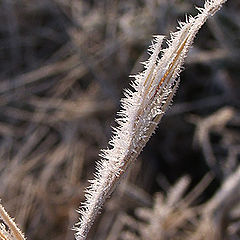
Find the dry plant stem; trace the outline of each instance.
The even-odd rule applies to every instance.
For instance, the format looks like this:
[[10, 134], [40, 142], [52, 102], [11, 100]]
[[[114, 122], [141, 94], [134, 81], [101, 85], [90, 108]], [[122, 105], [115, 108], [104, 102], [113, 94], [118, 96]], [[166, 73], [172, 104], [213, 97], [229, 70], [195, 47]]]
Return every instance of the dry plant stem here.
[[[1, 223], [0, 227], [0, 239], [7, 240], [23, 240], [25, 239], [23, 235], [14, 222], [9, 216], [5, 210], [0, 203], [0, 223]], [[2, 224], [1, 221], [3, 222]]]
[[[240, 164], [235, 171], [225, 180], [222, 186], [219, 190], [207, 205], [206, 208], [206, 215], [212, 214], [211, 218], [212, 217], [217, 228], [217, 230], [221, 230], [222, 225], [227, 222], [228, 218], [228, 214], [232, 208], [238, 204], [239, 204], [240, 198]], [[223, 236], [225, 235], [220, 235]]]
[[[206, 20], [216, 12], [226, 0], [209, 0], [205, 2], [203, 9], [198, 7], [199, 13], [196, 17], [188, 17], [185, 23], [179, 23], [179, 27], [177, 32], [171, 34], [171, 38], [168, 42], [168, 48], [160, 50], [164, 36], [155, 36], [154, 41], [149, 50], [150, 56], [148, 60], [144, 63], [145, 69], [142, 73], [134, 76], [135, 80], [131, 84], [133, 91], [129, 89], [125, 91], [125, 97], [122, 101], [122, 109], [118, 114], [117, 122], [120, 126], [114, 129], [114, 134], [110, 142], [111, 149], [102, 150], [101, 159], [97, 164], [95, 178], [89, 182], [92, 184], [87, 188], [85, 195], [86, 199], [79, 211], [81, 215], [80, 220], [75, 226], [76, 233], [75, 236], [77, 240], [85, 240], [95, 218], [105, 201], [110, 196], [116, 185], [132, 163], [137, 157], [153, 133], [169, 105], [178, 86], [179, 80], [178, 76], [181, 71], [187, 53], [197, 33]], [[162, 58], [157, 57], [161, 51]]]
[[215, 194], [212, 198], [206, 205], [202, 211], [203, 219], [195, 234], [191, 235], [191, 240], [200, 240], [204, 239], [215, 240], [220, 240], [227, 239], [227, 232], [229, 231], [229, 227], [231, 219], [231, 211], [239, 205], [240, 197], [240, 165], [238, 165], [237, 169], [227, 178], [224, 181], [221, 187]]

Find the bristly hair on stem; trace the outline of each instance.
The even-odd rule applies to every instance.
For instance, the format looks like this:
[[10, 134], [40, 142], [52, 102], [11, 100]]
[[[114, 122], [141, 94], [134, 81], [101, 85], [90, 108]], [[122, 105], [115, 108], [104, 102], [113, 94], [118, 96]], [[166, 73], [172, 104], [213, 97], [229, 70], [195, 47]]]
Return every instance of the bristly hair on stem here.
[[21, 232], [13, 220], [14, 219], [11, 219], [1, 204], [0, 205], [0, 239], [3, 240], [25, 240], [23, 233]]
[[[160, 35], [154, 36], [154, 39], [149, 49], [150, 57], [144, 64], [144, 71], [134, 76], [134, 80], [131, 83], [133, 90], [127, 89], [124, 93], [125, 97], [121, 101], [121, 110], [118, 112], [116, 122], [118, 123], [118, 127], [114, 129], [112, 138], [109, 142], [110, 148], [101, 151], [100, 158], [102, 159], [97, 162], [93, 180], [90, 180], [90, 185], [86, 190], [86, 201], [81, 204], [81, 208], [77, 211], [81, 214], [79, 221], [74, 227], [76, 240], [82, 240], [86, 239], [88, 233], [97, 215], [107, 198], [108, 198], [123, 175], [135, 160], [153, 133], [169, 105], [178, 86], [179, 82], [179, 76], [187, 53], [197, 33], [206, 20], [216, 12], [226, 0], [207, 0], [202, 8], [197, 8], [199, 13], [196, 17], [187, 16], [185, 22], [180, 22], [176, 32], [171, 33], [171, 38], [167, 42], [168, 46], [164, 49], [161, 48], [164, 37]], [[161, 58], [158, 57], [161, 52]]]

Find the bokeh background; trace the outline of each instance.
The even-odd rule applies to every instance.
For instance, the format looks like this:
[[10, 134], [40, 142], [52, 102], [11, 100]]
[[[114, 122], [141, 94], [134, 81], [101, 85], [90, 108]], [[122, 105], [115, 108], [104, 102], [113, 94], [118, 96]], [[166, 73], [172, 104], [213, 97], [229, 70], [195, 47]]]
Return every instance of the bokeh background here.
[[[176, 30], [177, 20], [185, 20], [185, 14], [197, 14], [194, 5], [203, 6], [202, 0], [33, 0], [0, 0], [0, 197], [2, 203], [24, 232], [28, 239], [36, 239], [67, 240], [74, 239], [72, 228], [78, 217], [76, 210], [84, 197], [83, 189], [88, 185], [87, 180], [93, 176], [95, 161], [99, 159], [99, 150], [106, 147], [111, 134], [111, 126], [115, 126], [114, 117], [120, 106], [119, 100], [123, 96], [122, 91], [130, 82], [128, 75], [136, 73], [142, 70], [141, 62], [147, 59], [147, 47], [151, 44], [152, 35], [161, 34], [169, 36], [169, 32]], [[206, 218], [212, 224], [217, 223], [219, 235], [217, 239], [240, 239], [239, 207], [234, 209], [234, 219], [230, 210], [212, 216], [210, 210], [203, 214], [205, 208], [221, 189], [222, 184], [239, 166], [240, 152], [240, 1], [229, 0], [217, 15], [210, 19], [200, 31], [185, 63], [185, 69], [181, 76], [181, 83], [171, 108], [162, 120], [158, 129], [124, 179], [104, 207], [89, 235], [89, 239], [98, 240], [142, 239], [146, 240], [179, 239], [211, 239], [202, 233], [209, 234]], [[215, 217], [221, 214], [221, 220]]]

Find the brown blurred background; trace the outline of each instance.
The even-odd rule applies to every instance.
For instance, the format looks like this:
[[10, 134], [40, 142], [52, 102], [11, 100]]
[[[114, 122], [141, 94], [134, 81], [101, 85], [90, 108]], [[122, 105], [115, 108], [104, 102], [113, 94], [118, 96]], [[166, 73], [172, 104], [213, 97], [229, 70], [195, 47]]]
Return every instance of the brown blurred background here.
[[[28, 239], [36, 239], [67, 240], [74, 239], [71, 229], [78, 216], [76, 210], [83, 199], [83, 190], [88, 185], [87, 179], [92, 178], [95, 162], [98, 158], [99, 150], [107, 146], [116, 113], [120, 106], [119, 101], [122, 96], [122, 89], [127, 87], [130, 80], [127, 75], [139, 72], [143, 68], [139, 63], [147, 58], [147, 49], [154, 34], [163, 34], [169, 36], [169, 31], [175, 31], [177, 20], [184, 20], [186, 13], [197, 14], [194, 5], [202, 6], [203, 1], [178, 0], [59, 0], [0, 0], [0, 196], [2, 203], [25, 233]], [[106, 204], [89, 235], [89, 239], [98, 240], [142, 239], [146, 240], [179, 239], [194, 239], [192, 233], [202, 239], [210, 239], [196, 234], [204, 219], [199, 212], [200, 207], [212, 198], [226, 178], [233, 173], [239, 164], [240, 152], [240, 1], [229, 0], [217, 15], [210, 19], [199, 33], [186, 61], [185, 70], [181, 75], [181, 84], [174, 100], [174, 104], [163, 119], [156, 133], [151, 139], [126, 177]], [[224, 225], [223, 239], [240, 239], [240, 227], [239, 220]], [[178, 205], [189, 192], [193, 198], [183, 207]], [[170, 187], [183, 175], [189, 176], [182, 179], [175, 187]], [[197, 186], [197, 193], [191, 191]], [[192, 214], [186, 214], [190, 208]], [[184, 213], [178, 210], [185, 209]]]

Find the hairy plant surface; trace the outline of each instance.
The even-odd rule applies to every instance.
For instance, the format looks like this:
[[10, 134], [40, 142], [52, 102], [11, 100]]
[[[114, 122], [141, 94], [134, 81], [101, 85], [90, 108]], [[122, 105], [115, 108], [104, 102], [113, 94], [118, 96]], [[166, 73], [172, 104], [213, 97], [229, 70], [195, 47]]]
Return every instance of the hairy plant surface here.
[[0, 203], [0, 239], [3, 240], [23, 240], [25, 239], [24, 236], [18, 228], [14, 222], [9, 216], [5, 210]]
[[[171, 38], [166, 49], [161, 50], [163, 36], [156, 36], [154, 40], [155, 42], [150, 49], [150, 58], [144, 63], [145, 69], [143, 72], [135, 76], [135, 80], [131, 84], [133, 90], [125, 90], [125, 97], [122, 101], [122, 110], [118, 113], [119, 117], [116, 121], [119, 125], [115, 130], [110, 143], [111, 149], [103, 150], [101, 156], [103, 160], [98, 161], [94, 180], [90, 180], [91, 185], [86, 189], [86, 200], [79, 211], [81, 215], [80, 221], [77, 225], [76, 230], [76, 239], [85, 239], [90, 228], [93, 223], [95, 218], [106, 199], [111, 193], [122, 176], [127, 170], [129, 166], [137, 157], [154, 131], [170, 103], [178, 85], [179, 81], [178, 77], [186, 55], [197, 33], [208, 17], [213, 15], [221, 6], [227, 0], [207, 0], [202, 8], [198, 8], [199, 14], [195, 17], [188, 17], [185, 23], [180, 23], [178, 31], [171, 34]], [[161, 51], [162, 57], [157, 58]]]
[[[74, 240], [74, 231], [70, 230], [78, 217], [76, 209], [84, 198], [83, 189], [88, 186], [100, 148], [105, 148], [111, 133], [111, 125], [117, 125], [114, 121], [114, 114], [119, 108], [119, 100], [122, 96], [122, 89], [127, 87], [129, 73], [134, 74], [143, 70], [144, 66], [136, 63], [147, 60], [147, 47], [152, 35], [159, 33], [166, 35], [176, 26], [176, 18], [184, 22], [185, 14], [195, 15], [197, 11], [194, 6], [202, 6], [203, 0], [178, 0], [174, 1], [162, 0], [93, 0], [89, 1], [73, 0], [20, 0], [2, 0], [0, 6], [0, 181], [0, 194], [1, 202], [28, 239]], [[234, 203], [238, 200], [236, 181], [235, 189], [226, 191], [228, 184], [223, 184], [228, 177], [232, 176], [239, 165], [240, 147], [239, 95], [240, 53], [240, 1], [228, 1], [221, 10], [201, 28], [199, 35], [185, 60], [186, 71], [182, 72], [180, 86], [174, 100], [174, 104], [161, 121], [160, 131], [156, 132], [125, 177], [112, 196], [106, 203], [88, 235], [88, 240], [120, 240], [152, 238], [156, 240], [171, 236], [177, 239], [206, 239], [205, 234], [218, 240], [222, 238], [229, 240], [240, 238], [239, 209]], [[188, 197], [180, 194], [183, 186], [177, 184], [175, 190], [170, 189], [183, 175], [188, 175], [191, 181], [186, 193]], [[142, 92], [142, 96], [154, 93], [156, 85], [148, 81], [149, 91]], [[154, 218], [163, 225], [158, 229], [147, 213], [154, 213]], [[167, 44], [163, 38], [162, 49], [156, 59], [156, 66]], [[222, 201], [214, 201], [212, 196], [220, 196]], [[173, 69], [164, 79], [166, 84], [171, 75]], [[161, 47], [153, 39], [153, 45]], [[171, 57], [168, 68], [175, 57]], [[149, 77], [156, 72], [150, 71]], [[162, 40], [160, 35], [155, 39]], [[149, 100], [145, 97], [144, 104]], [[188, 191], [194, 191], [188, 196]], [[140, 110], [135, 116], [139, 116]]]

